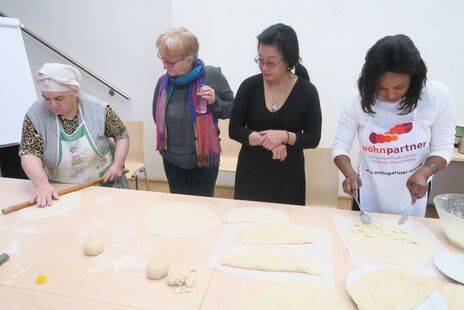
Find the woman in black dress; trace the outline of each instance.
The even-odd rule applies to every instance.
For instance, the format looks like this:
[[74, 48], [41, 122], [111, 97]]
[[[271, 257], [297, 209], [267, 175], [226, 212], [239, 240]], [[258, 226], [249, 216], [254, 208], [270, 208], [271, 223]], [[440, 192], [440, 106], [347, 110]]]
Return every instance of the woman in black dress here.
[[305, 178], [303, 149], [317, 147], [320, 140], [321, 130], [321, 111], [317, 90], [311, 82], [304, 66], [300, 64], [298, 41], [295, 31], [289, 26], [282, 24], [275, 24], [262, 32], [258, 37], [258, 56], [254, 59], [262, 73], [248, 78], [240, 85], [235, 99], [229, 126], [229, 136], [242, 144], [236, 171], [235, 186], [235, 199], [305, 205]]

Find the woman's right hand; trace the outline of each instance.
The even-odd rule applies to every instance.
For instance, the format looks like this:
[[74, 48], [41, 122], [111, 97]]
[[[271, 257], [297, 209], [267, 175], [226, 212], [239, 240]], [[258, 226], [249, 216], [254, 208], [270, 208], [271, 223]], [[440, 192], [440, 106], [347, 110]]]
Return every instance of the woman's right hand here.
[[34, 195], [32, 199], [29, 200], [30, 203], [36, 203], [38, 207], [43, 207], [52, 205], [52, 199], [56, 199], [60, 198], [58, 193], [54, 187], [48, 183], [44, 184], [42, 184], [36, 187], [35, 195]]
[[249, 145], [252, 146], [261, 146], [263, 142], [265, 137], [261, 135], [257, 132], [253, 131], [248, 137]]
[[350, 197], [354, 197], [358, 198], [358, 189], [362, 186], [362, 182], [360, 178], [357, 174], [350, 174], [350, 175], [346, 177], [342, 184], [344, 192], [350, 196]]
[[284, 161], [287, 156], [286, 144], [282, 144], [272, 149], [272, 151], [271, 151], [273, 156], [272, 157], [273, 160], [277, 160]]

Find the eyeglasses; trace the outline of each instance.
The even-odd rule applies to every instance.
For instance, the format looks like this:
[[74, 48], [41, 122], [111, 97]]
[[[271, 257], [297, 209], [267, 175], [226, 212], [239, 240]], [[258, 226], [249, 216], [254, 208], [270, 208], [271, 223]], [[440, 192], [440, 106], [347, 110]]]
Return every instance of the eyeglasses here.
[[281, 59], [277, 62], [267, 61], [267, 62], [257, 56], [254, 59], [255, 62], [260, 66], [265, 66], [272, 69], [273, 68], [274, 68], [284, 60], [284, 58]]
[[165, 60], [158, 54], [157, 55], [157, 56], [163, 64], [167, 66], [169, 68], [173, 68], [175, 65], [176, 64], [184, 60], [186, 60], [186, 58], [183, 58], [175, 62], [169, 62]]

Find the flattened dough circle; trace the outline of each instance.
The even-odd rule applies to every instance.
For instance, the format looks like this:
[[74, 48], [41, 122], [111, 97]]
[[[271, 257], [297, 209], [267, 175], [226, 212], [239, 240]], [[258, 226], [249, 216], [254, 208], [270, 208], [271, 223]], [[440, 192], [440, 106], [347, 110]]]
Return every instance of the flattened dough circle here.
[[48, 218], [60, 215], [66, 213], [79, 206], [81, 201], [81, 194], [77, 192], [75, 192], [62, 196], [57, 200], [53, 202], [52, 206], [42, 207], [39, 208], [35, 205], [18, 211], [18, 218], [26, 220], [34, 220]]
[[207, 232], [220, 222], [219, 216], [214, 212], [208, 208], [197, 204], [191, 203], [176, 202], [172, 203], [166, 203], [157, 205], [148, 211], [145, 218], [145, 225], [149, 230], [158, 235], [165, 237], [189, 237], [201, 234]]

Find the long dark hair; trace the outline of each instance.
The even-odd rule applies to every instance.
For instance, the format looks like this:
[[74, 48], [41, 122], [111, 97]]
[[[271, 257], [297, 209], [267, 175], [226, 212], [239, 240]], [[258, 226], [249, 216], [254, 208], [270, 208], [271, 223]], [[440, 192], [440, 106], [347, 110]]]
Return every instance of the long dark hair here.
[[358, 87], [361, 98], [361, 103], [363, 111], [371, 115], [375, 114], [372, 108], [378, 95], [377, 89], [380, 76], [387, 72], [400, 73], [409, 75], [411, 79], [410, 85], [405, 95], [399, 104], [400, 114], [407, 114], [411, 112], [415, 109], [420, 98], [421, 92], [426, 83], [427, 68], [418, 50], [411, 39], [407, 36], [402, 34], [391, 36], [387, 36], [377, 41], [368, 51], [365, 58], [365, 62], [358, 80]]
[[299, 55], [299, 45], [296, 33], [290, 26], [280, 23], [271, 26], [266, 29], [257, 37], [258, 41], [258, 49], [261, 44], [274, 46], [281, 52], [285, 61], [288, 65], [290, 70], [295, 69], [295, 73], [296, 75], [309, 81], [310, 80], [309, 75], [305, 67], [300, 63], [301, 59]]

